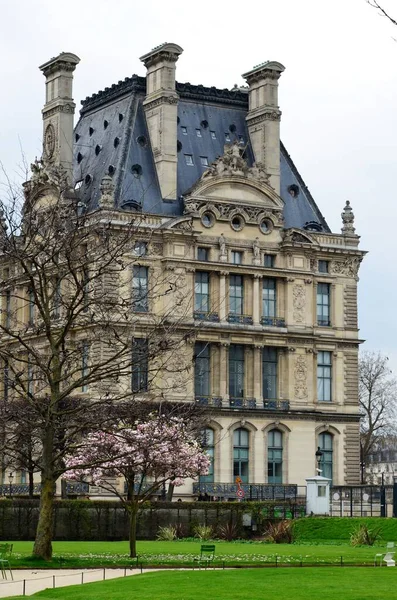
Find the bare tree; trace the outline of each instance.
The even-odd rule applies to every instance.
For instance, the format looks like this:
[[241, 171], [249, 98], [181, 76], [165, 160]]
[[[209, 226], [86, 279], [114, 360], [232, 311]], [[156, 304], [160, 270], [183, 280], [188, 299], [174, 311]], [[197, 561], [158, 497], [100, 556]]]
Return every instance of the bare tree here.
[[396, 434], [397, 430], [397, 381], [393, 376], [388, 364], [388, 358], [380, 353], [365, 352], [360, 355], [359, 368], [359, 400], [362, 418], [360, 442], [361, 448], [361, 462], [362, 484], [365, 480], [365, 467], [368, 461], [369, 454], [376, 449], [383, 439]]
[[53, 504], [57, 480], [66, 472], [65, 457], [77, 453], [86, 433], [111, 426], [123, 406], [131, 407], [146, 398], [156, 402], [184, 390], [190, 367], [185, 345], [191, 334], [187, 317], [191, 302], [187, 288], [180, 289], [182, 276], [177, 272], [166, 271], [152, 264], [152, 277], [148, 281], [146, 261], [150, 259], [150, 249], [156, 254], [152, 223], [145, 222], [145, 216], [114, 209], [111, 199], [112, 185], [110, 178], [103, 180], [100, 207], [92, 211], [81, 205], [77, 192], [70, 189], [63, 169], [41, 161], [32, 165], [33, 177], [24, 186], [24, 198], [10, 185], [8, 197], [4, 200], [0, 226], [1, 311], [0, 318], [0, 356], [3, 372], [3, 397], [0, 407], [2, 450], [9, 464], [28, 465], [31, 472], [38, 471], [41, 476], [40, 512], [33, 554], [48, 560], [52, 555]]
[[374, 8], [378, 9], [380, 13], [380, 15], [388, 19], [393, 25], [397, 25], [397, 21], [375, 0], [367, 0], [367, 3]]

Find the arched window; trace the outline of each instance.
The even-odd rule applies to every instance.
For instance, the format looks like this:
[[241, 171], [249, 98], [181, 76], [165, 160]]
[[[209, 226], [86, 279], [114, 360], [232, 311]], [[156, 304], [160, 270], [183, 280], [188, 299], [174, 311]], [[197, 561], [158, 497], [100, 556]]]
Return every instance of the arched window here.
[[282, 472], [283, 450], [283, 437], [281, 431], [274, 429], [268, 432], [268, 483], [276, 484], [277, 483], [282, 483]]
[[332, 485], [333, 471], [333, 436], [329, 433], [324, 432], [319, 435], [319, 447], [322, 453], [320, 461], [319, 467], [321, 471], [320, 476], [326, 477], [330, 479]]
[[239, 477], [242, 479], [243, 483], [248, 483], [249, 471], [249, 433], [246, 429], [238, 428], [233, 432], [233, 470], [234, 478]]
[[206, 452], [210, 459], [209, 471], [207, 475], [201, 475], [199, 479], [201, 483], [214, 483], [214, 430], [208, 427], [202, 430], [202, 441], [201, 443], [203, 448]]

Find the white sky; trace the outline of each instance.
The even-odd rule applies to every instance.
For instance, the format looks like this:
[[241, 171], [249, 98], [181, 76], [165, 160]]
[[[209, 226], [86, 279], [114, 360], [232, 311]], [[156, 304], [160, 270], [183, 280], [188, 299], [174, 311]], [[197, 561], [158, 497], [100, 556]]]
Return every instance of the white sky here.
[[[393, 309], [397, 291], [395, 260], [397, 245], [397, 204], [393, 178], [397, 165], [397, 41], [397, 30], [363, 0], [253, 0], [249, 2], [217, 0], [194, 2], [178, 0], [69, 0], [61, 3], [54, 0], [0, 0], [0, 90], [0, 160], [12, 177], [18, 172], [22, 148], [29, 162], [41, 154], [41, 110], [44, 100], [44, 78], [37, 67], [62, 51], [75, 52], [82, 60], [75, 73], [74, 98], [79, 108], [81, 99], [134, 73], [146, 74], [139, 57], [164, 41], [179, 43], [185, 50], [177, 64], [177, 80], [231, 88], [234, 83], [243, 84], [241, 73], [266, 60], [278, 60], [287, 67], [280, 80], [280, 106], [282, 110], [282, 140], [333, 231], [340, 232], [340, 214], [346, 199], [350, 200], [356, 216], [356, 230], [362, 237], [361, 247], [369, 251], [360, 271], [359, 299], [360, 335], [367, 340], [364, 348], [379, 350], [389, 355], [392, 366], [397, 373], [397, 321]], [[383, 6], [397, 18], [397, 0], [383, 0]]]

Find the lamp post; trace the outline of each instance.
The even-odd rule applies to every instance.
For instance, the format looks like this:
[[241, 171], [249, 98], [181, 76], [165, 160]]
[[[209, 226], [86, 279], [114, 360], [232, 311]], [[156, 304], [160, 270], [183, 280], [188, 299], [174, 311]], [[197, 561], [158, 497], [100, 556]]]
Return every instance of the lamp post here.
[[320, 464], [323, 453], [320, 448], [319, 446], [315, 454], [317, 465], [317, 475], [319, 475], [321, 473]]
[[10, 471], [9, 474], [8, 479], [9, 477], [9, 484], [10, 488], [9, 489], [9, 493], [10, 499], [12, 496], [12, 484], [14, 476], [13, 472]]

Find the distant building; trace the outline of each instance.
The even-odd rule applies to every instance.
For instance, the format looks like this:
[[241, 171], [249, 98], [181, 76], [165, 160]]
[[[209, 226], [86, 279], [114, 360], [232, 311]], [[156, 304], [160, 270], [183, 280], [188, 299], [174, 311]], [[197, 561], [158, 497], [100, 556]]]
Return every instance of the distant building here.
[[[338, 485], [360, 482], [358, 371], [357, 273], [364, 254], [359, 248], [359, 236], [355, 233], [353, 213], [348, 201], [342, 213], [342, 233], [332, 233], [280, 138], [281, 111], [278, 106], [278, 81], [285, 67], [277, 62], [265, 62], [244, 74], [248, 87], [229, 90], [175, 82], [175, 65], [183, 50], [175, 44], [163, 44], [140, 58], [147, 69], [146, 78], [134, 75], [84, 99], [79, 120], [73, 132], [74, 106], [71, 95], [71, 76], [79, 59], [65, 53], [43, 66], [47, 92], [44, 110], [44, 156], [73, 173], [74, 187], [87, 211], [107, 206], [122, 213], [148, 215], [137, 243], [142, 248], [139, 274], [142, 286], [148, 286], [154, 270], [167, 271], [179, 280], [175, 294], [176, 315], [181, 302], [190, 302], [181, 335], [189, 328], [197, 328], [196, 340], [186, 344], [186, 361], [195, 361], [191, 380], [169, 399], [176, 401], [195, 402], [209, 410], [205, 436], [206, 447], [213, 458], [211, 472], [200, 480], [200, 492], [212, 495], [227, 495], [219, 484], [233, 484], [237, 476], [246, 484], [305, 484], [305, 478], [316, 474], [316, 449], [321, 448], [320, 472]], [[142, 320], [141, 331], [144, 336], [145, 313], [159, 309], [147, 303], [137, 309]], [[310, 149], [314, 161], [321, 161], [321, 148]], [[188, 496], [194, 492], [191, 483], [179, 493]], [[343, 200], [336, 199], [333, 211]]]

